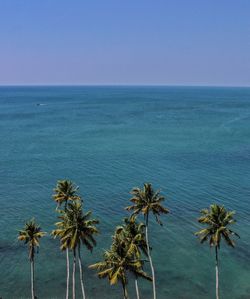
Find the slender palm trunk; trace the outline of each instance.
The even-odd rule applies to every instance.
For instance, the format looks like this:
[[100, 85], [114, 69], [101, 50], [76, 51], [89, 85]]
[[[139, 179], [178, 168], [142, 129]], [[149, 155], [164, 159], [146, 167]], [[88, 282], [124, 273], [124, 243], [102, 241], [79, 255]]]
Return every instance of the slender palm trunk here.
[[145, 227], [146, 237], [147, 251], [150, 264], [152, 276], [153, 292], [153, 299], [156, 299], [156, 293], [155, 278], [155, 274], [153, 265], [151, 256], [150, 251], [149, 243], [148, 232], [148, 215], [147, 213], [146, 220], [146, 225]]
[[32, 258], [30, 262], [31, 264], [31, 295], [32, 299], [35, 299], [34, 290], [34, 259]]
[[82, 264], [80, 252], [80, 243], [78, 246], [78, 257], [79, 267], [80, 275], [80, 279], [82, 294], [83, 299], [86, 299], [84, 287], [83, 281], [83, 277]]
[[67, 283], [66, 288], [66, 299], [69, 299], [69, 281], [70, 277], [69, 268], [69, 250], [70, 249], [66, 248], [66, 257], [67, 273], [67, 280], [66, 285]]
[[[66, 289], [66, 299], [69, 299], [69, 289], [70, 277], [70, 273], [69, 258], [69, 250], [70, 249], [66, 248], [66, 258], [67, 274]], [[66, 213], [67, 207], [67, 199], [65, 202], [64, 210]]]
[[73, 250], [73, 266], [72, 281], [72, 297], [73, 299], [77, 298], [75, 296], [75, 281], [76, 265], [76, 258], [75, 247]]
[[215, 266], [216, 270], [216, 299], [219, 299], [219, 272], [218, 268], [219, 264], [218, 259], [218, 248], [216, 245], [215, 249], [216, 255], [216, 268]]
[[138, 280], [136, 276], [135, 278], [135, 286], [137, 299], [140, 299], [139, 291], [138, 284]]
[[123, 291], [123, 295], [124, 299], [129, 299], [127, 289], [125, 283], [122, 283]]

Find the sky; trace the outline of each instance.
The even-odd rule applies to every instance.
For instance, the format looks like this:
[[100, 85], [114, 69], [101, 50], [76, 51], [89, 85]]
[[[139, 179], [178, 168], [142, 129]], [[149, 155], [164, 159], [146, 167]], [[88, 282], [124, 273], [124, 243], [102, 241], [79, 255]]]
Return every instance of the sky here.
[[163, 85], [197, 85], [250, 86], [250, 0], [244, 0], [70, 0], [0, 0], [0, 85]]

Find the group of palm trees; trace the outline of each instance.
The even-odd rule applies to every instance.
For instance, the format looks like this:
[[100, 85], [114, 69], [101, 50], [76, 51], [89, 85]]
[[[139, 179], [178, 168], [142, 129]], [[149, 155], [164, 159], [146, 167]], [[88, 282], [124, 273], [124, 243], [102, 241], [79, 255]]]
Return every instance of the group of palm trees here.
[[[138, 283], [138, 279], [142, 278], [152, 282], [152, 287], [153, 299], [156, 299], [156, 285], [155, 272], [151, 255], [152, 247], [149, 241], [149, 219], [150, 215], [154, 216], [157, 222], [161, 225], [160, 216], [163, 214], [168, 214], [169, 210], [163, 206], [164, 197], [160, 193], [160, 191], [155, 191], [150, 183], [145, 183], [142, 188], [133, 188], [131, 192], [132, 196], [130, 200], [132, 204], [124, 209], [131, 211], [131, 215], [125, 218], [120, 226], [117, 226], [112, 237], [112, 243], [109, 249], [104, 251], [102, 260], [88, 267], [97, 270], [97, 274], [99, 278], [107, 278], [111, 285], [120, 283], [122, 287], [123, 297], [125, 299], [129, 298], [127, 287], [128, 281], [132, 277], [134, 280], [137, 299], [140, 299]], [[95, 235], [99, 233], [96, 226], [99, 222], [91, 217], [91, 211], [83, 213], [83, 201], [79, 193], [79, 188], [75, 184], [68, 180], [57, 181], [56, 187], [54, 190], [53, 198], [57, 204], [56, 210], [58, 214], [59, 221], [55, 223], [56, 229], [51, 232], [52, 237], [60, 239], [60, 249], [66, 252], [66, 299], [69, 299], [70, 283], [70, 253], [72, 253], [73, 260], [72, 283], [72, 299], [76, 298], [75, 286], [76, 260], [78, 258], [82, 298], [86, 299], [85, 289], [84, 289], [81, 253], [83, 247], [91, 251], [96, 246]], [[234, 216], [235, 212], [227, 211], [224, 207], [217, 204], [212, 204], [210, 208], [201, 210], [201, 217], [197, 220], [207, 227], [194, 234], [200, 237], [201, 244], [208, 240], [210, 246], [215, 248], [216, 284], [216, 299], [219, 299], [219, 282], [218, 257], [221, 241], [223, 238], [228, 245], [234, 247], [235, 244], [231, 236], [240, 236], [231, 230], [230, 225], [235, 223]], [[29, 257], [31, 268], [31, 293], [32, 299], [36, 299], [34, 284], [34, 266], [35, 248], [39, 246], [39, 239], [43, 237], [46, 233], [42, 231], [40, 226], [32, 218], [19, 233], [18, 239], [25, 242], [28, 246]], [[148, 261], [150, 265], [150, 274], [146, 273], [144, 266]], [[139, 218], [144, 220], [139, 222]]]
[[[143, 189], [135, 188], [131, 191], [132, 196], [131, 201], [132, 205], [125, 208], [127, 210], [132, 212], [130, 217], [124, 219], [124, 224], [117, 227], [113, 238], [113, 242], [109, 250], [105, 251], [102, 259], [104, 260], [89, 267], [93, 269], [97, 269], [99, 278], [103, 278], [107, 277], [111, 285], [120, 281], [122, 285], [124, 299], [128, 299], [128, 295], [126, 286], [128, 279], [128, 273], [132, 273], [135, 278], [135, 283], [137, 298], [140, 299], [137, 279], [141, 277], [151, 281], [153, 286], [153, 298], [156, 299], [155, 274], [151, 256], [148, 233], [149, 215], [152, 213], [155, 217], [158, 223], [162, 224], [159, 219], [159, 215], [169, 213], [169, 210], [162, 206], [162, 202], [164, 201], [164, 197], [160, 195], [160, 191], [154, 192], [151, 184], [145, 183]], [[152, 278], [142, 269], [146, 259], [142, 259], [143, 254], [150, 264]], [[136, 218], [139, 214], [143, 214], [144, 222], [139, 223]]]
[[[81, 256], [81, 245], [92, 251], [96, 243], [94, 236], [99, 233], [96, 225], [99, 221], [91, 218], [92, 211], [83, 214], [83, 202], [78, 192], [78, 188], [70, 181], [64, 180], [66, 181], [59, 181], [55, 189], [54, 199], [57, 203], [57, 207], [56, 209], [59, 213], [60, 221], [54, 224], [58, 227], [51, 232], [52, 236], [60, 238], [61, 250], [66, 250], [67, 279], [66, 294], [66, 299], [70, 298], [69, 297], [69, 250], [73, 251], [73, 261], [72, 284], [72, 298], [76, 299], [75, 288], [76, 257], [77, 253], [78, 259], [80, 276], [80, 280], [82, 295], [83, 299], [86, 299], [83, 281], [83, 276]], [[64, 205], [64, 210], [59, 209], [63, 203]]]

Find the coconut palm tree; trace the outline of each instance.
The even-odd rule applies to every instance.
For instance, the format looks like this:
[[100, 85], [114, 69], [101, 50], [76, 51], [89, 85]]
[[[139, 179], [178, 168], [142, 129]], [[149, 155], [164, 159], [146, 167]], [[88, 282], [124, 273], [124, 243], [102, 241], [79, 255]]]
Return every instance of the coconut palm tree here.
[[128, 299], [127, 285], [128, 283], [128, 273], [130, 272], [138, 277], [142, 277], [146, 279], [151, 280], [151, 278], [142, 270], [143, 266], [143, 261], [138, 259], [134, 259], [128, 252], [129, 247], [125, 245], [125, 242], [120, 242], [120, 235], [115, 235], [113, 238], [113, 243], [110, 250], [105, 251], [103, 257], [103, 261], [97, 263], [89, 266], [89, 268], [98, 270], [98, 278], [108, 278], [110, 285], [117, 284], [119, 281], [122, 285], [123, 293], [123, 299]]
[[121, 282], [123, 290], [123, 297], [124, 299], [128, 299], [127, 286], [126, 288], [127, 282], [127, 278], [125, 269], [124, 265], [127, 262], [114, 252], [110, 250], [108, 250], [104, 252], [103, 257], [103, 261], [97, 263], [89, 266], [89, 268], [98, 270], [98, 277], [100, 278], [104, 278], [108, 277], [108, 278], [110, 285], [113, 285], [119, 283], [117, 282]]
[[31, 266], [31, 293], [32, 299], [35, 299], [34, 276], [34, 266], [35, 248], [40, 246], [39, 245], [39, 239], [43, 237], [46, 233], [42, 231], [40, 226], [36, 224], [35, 220], [31, 219], [30, 221], [27, 221], [23, 229], [19, 231], [18, 240], [22, 241], [26, 244], [28, 244], [28, 254]]
[[86, 299], [83, 281], [83, 276], [81, 256], [81, 245], [85, 246], [88, 250], [92, 251], [95, 245], [96, 247], [96, 242], [94, 238], [94, 235], [98, 234], [98, 230], [95, 225], [99, 223], [99, 221], [91, 218], [92, 211], [90, 211], [84, 214], [82, 210], [82, 203], [79, 201], [74, 201], [69, 203], [66, 211], [67, 219], [67, 228], [65, 236], [62, 240], [68, 244], [71, 250], [72, 248], [74, 258], [73, 263], [72, 285], [73, 299], [75, 299], [75, 281], [76, 259], [76, 251], [78, 254], [78, 259], [80, 274], [80, 280], [83, 299]]
[[64, 202], [64, 210], [66, 210], [68, 201], [70, 201], [79, 200], [80, 198], [77, 191], [78, 191], [79, 187], [75, 185], [72, 181], [68, 180], [59, 180], [57, 183], [56, 187], [54, 190], [53, 198], [57, 204], [57, 210]]
[[228, 227], [236, 222], [234, 218], [235, 211], [227, 211], [224, 207], [217, 204], [212, 204], [209, 209], [204, 209], [200, 211], [202, 215], [198, 220], [198, 222], [207, 226], [207, 227], [195, 233], [196, 235], [200, 237], [200, 242], [203, 243], [208, 241], [210, 246], [215, 248], [216, 270], [216, 299], [219, 299], [219, 260], [218, 255], [220, 247], [221, 241], [223, 238], [228, 246], [234, 247], [235, 245], [234, 240], [231, 239], [231, 236], [235, 236], [239, 237], [240, 236]]
[[153, 290], [153, 298], [156, 299], [155, 273], [152, 260], [150, 251], [148, 231], [149, 221], [149, 216], [151, 212], [155, 217], [157, 222], [161, 225], [163, 224], [158, 217], [162, 214], [168, 214], [170, 210], [161, 205], [165, 198], [161, 196], [159, 190], [155, 192], [152, 187], [151, 183], [145, 183], [143, 188], [141, 189], [137, 187], [132, 189], [131, 193], [132, 197], [130, 200], [133, 204], [125, 209], [132, 212], [132, 216], [141, 214], [144, 216], [145, 224], [146, 241], [147, 247], [147, 253], [150, 264], [152, 274]]
[[[53, 198], [57, 204], [57, 206], [56, 211], [63, 203], [64, 205], [64, 211], [66, 211], [69, 200], [70, 201], [80, 200], [80, 195], [79, 197], [77, 190], [78, 192], [79, 187], [75, 186], [75, 185], [72, 181], [68, 180], [62, 180], [58, 181], [56, 186], [54, 190]], [[66, 252], [66, 266], [67, 270], [66, 289], [66, 299], [70, 298], [69, 297], [69, 246], [64, 246], [60, 248], [67, 251]], [[61, 227], [60, 225], [60, 229], [63, 229], [62, 225]], [[61, 223], [65, 225], [65, 222]], [[55, 233], [54, 236], [56, 237]], [[64, 244], [65, 245], [65, 242], [63, 242]]]
[[[141, 259], [141, 256], [143, 252], [146, 257], [147, 255], [147, 246], [145, 238], [145, 225], [142, 223], [137, 223], [136, 221], [136, 217], [132, 217], [128, 218], [124, 218], [124, 224], [120, 226], [119, 225], [116, 229], [115, 235], [120, 237], [120, 242], [124, 242], [127, 247], [127, 254], [132, 256], [135, 259]], [[140, 299], [138, 284], [138, 277], [136, 273], [134, 273], [135, 281], [135, 287], [136, 291], [137, 299]]]

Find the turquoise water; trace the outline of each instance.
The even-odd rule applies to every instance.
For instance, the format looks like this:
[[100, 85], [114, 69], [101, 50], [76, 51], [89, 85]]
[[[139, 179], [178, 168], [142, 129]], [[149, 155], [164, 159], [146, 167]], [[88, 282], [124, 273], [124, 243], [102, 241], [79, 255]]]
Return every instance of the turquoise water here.
[[[200, 228], [196, 221], [200, 209], [214, 202], [225, 204], [229, 209], [236, 210], [238, 222], [234, 229], [242, 236], [234, 250], [223, 246], [220, 253], [221, 261], [221, 294], [223, 299], [246, 299], [250, 298], [250, 153], [250, 88], [124, 87], [0, 87], [0, 204], [0, 298], [29, 298], [29, 266], [26, 248], [16, 240], [17, 231], [26, 220], [34, 215], [45, 231], [50, 232], [56, 219], [55, 205], [51, 197], [53, 187], [58, 179], [69, 178], [80, 186], [86, 209], [91, 209], [100, 222], [101, 235], [97, 237], [98, 245], [92, 255], [84, 250], [83, 256], [85, 285], [88, 298], [121, 298], [120, 286], [110, 287], [106, 281], [96, 278], [95, 273], [87, 268], [89, 264], [99, 260], [102, 252], [111, 242], [110, 235], [126, 213], [122, 208], [128, 205], [129, 191], [133, 186], [141, 186], [144, 181], [152, 182], [156, 188], [160, 188], [167, 199], [166, 204], [172, 214], [162, 217], [165, 226], [159, 227], [153, 220], [150, 224], [153, 261], [156, 269], [158, 299], [214, 299], [214, 253], [205, 245], [200, 245], [192, 233]], [[36, 260], [37, 293], [39, 298], [63, 298], [65, 287], [65, 255], [59, 251], [58, 241], [48, 237], [41, 241], [41, 248]], [[143, 299], [152, 299], [149, 282], [139, 281]], [[133, 280], [129, 281], [130, 298], [135, 298]]]

